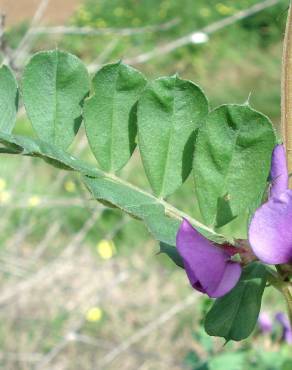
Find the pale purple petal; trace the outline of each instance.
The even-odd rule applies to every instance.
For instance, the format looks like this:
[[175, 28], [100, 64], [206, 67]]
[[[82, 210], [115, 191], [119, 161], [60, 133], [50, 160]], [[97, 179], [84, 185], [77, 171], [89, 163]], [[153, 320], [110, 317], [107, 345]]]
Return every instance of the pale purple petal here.
[[270, 333], [272, 332], [273, 324], [269, 314], [266, 312], [261, 312], [258, 319], [258, 324], [260, 328], [260, 330], [264, 333]]
[[270, 175], [272, 184], [270, 192], [270, 197], [279, 196], [283, 192], [285, 192], [288, 188], [289, 179], [287, 165], [286, 154], [285, 149], [283, 145], [278, 145], [273, 149], [271, 168]]
[[285, 330], [283, 334], [283, 339], [287, 342], [285, 343], [292, 344], [292, 331], [290, 328], [289, 330]]
[[251, 221], [249, 228], [249, 241], [254, 254], [262, 261], [268, 264], [282, 264], [292, 262], [292, 190], [287, 190], [280, 195], [281, 196], [271, 198], [268, 202], [261, 206], [255, 213]]
[[191, 284], [194, 288], [215, 298], [224, 295], [234, 287], [238, 281], [241, 273], [241, 268], [239, 264], [230, 261], [230, 256], [225, 252], [207, 239], [194, 229], [188, 221], [184, 220], [179, 229], [177, 236], [177, 248], [184, 262], [185, 269]]

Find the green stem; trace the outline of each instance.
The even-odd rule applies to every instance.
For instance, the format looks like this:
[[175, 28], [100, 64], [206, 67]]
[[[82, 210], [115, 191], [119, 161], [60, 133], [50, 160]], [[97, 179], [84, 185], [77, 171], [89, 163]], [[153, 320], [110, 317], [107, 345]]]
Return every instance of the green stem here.
[[197, 220], [189, 216], [189, 215], [173, 206], [169, 203], [161, 198], [157, 198], [153, 195], [118, 177], [107, 173], [103, 173], [105, 178], [109, 178], [116, 183], [121, 184], [136, 192], [144, 195], [148, 197], [164, 207], [166, 215], [172, 218], [176, 219], [180, 221], [184, 218], [188, 219], [190, 223], [194, 226], [200, 228], [198, 229], [204, 230], [210, 234], [217, 237], [221, 237], [223, 241], [223, 236], [217, 233], [211, 228], [203, 224]]
[[277, 272], [266, 266], [266, 268], [268, 272], [268, 276], [267, 280], [271, 286], [272, 285], [275, 288], [280, 292], [282, 293], [282, 285], [283, 281], [281, 277]]
[[286, 301], [288, 312], [289, 319], [292, 327], [292, 284], [290, 283], [288, 283], [282, 286], [282, 293], [284, 296]]
[[292, 327], [292, 283], [283, 280], [283, 276], [281, 276], [281, 270], [278, 265], [277, 270], [279, 271], [277, 272], [269, 268], [268, 269], [268, 279], [269, 283], [277, 289], [284, 297], [286, 302], [288, 314], [289, 319]]
[[[90, 166], [60, 149], [38, 140], [17, 135], [17, 136], [0, 133], [0, 144], [3, 144], [8, 150], [13, 149], [15, 154], [35, 156], [45, 159], [50, 164], [56, 165], [60, 168], [73, 170], [79, 172], [83, 177], [84, 182], [88, 185], [89, 179], [96, 179], [96, 184], [93, 184], [91, 192], [98, 195], [96, 199], [108, 202], [133, 216], [141, 219], [141, 213], [143, 206], [149, 205], [153, 207], [159, 206], [163, 209], [155, 231], [159, 232], [156, 235], [157, 240], [164, 241], [159, 235], [165, 234], [166, 228], [172, 228], [172, 233], [177, 231], [173, 223], [168, 220], [173, 219], [180, 222], [184, 218], [188, 219], [197, 229], [212, 240], [218, 242], [226, 240], [223, 236], [215, 232], [212, 228], [205, 225], [170, 204], [165, 200], [157, 198], [153, 195], [114, 175], [95, 168]], [[140, 203], [133, 204], [133, 199], [140, 199]], [[102, 189], [97, 186], [102, 181]], [[102, 197], [99, 193], [103, 193]], [[148, 216], [148, 220], [152, 221]]]

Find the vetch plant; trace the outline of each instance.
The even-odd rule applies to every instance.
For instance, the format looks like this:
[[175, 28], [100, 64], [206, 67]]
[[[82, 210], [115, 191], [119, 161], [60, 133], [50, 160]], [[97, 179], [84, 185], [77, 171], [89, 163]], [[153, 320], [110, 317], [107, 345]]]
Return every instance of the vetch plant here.
[[[87, 69], [81, 60], [71, 54], [57, 50], [40, 52], [32, 56], [23, 73], [19, 88], [11, 70], [6, 65], [0, 68], [0, 133], [1, 153], [38, 157], [57, 168], [80, 173], [84, 183], [95, 199], [108, 206], [117, 208], [142, 221], [160, 245], [160, 252], [168, 255], [186, 274], [193, 288], [216, 299], [205, 319], [205, 328], [208, 334], [231, 340], [243, 340], [251, 334], [258, 320], [263, 292], [268, 286], [273, 286], [281, 292], [287, 303], [289, 316], [292, 321], [292, 235], [290, 226], [292, 219], [292, 195], [288, 187], [287, 152], [289, 168], [292, 137], [292, 107], [289, 73], [292, 28], [289, 15], [284, 55], [283, 92], [283, 136], [284, 146], [277, 138], [272, 123], [265, 115], [252, 109], [248, 102], [242, 105], [226, 104], [211, 111], [205, 93], [195, 84], [178, 76], [162, 77], [150, 82], [138, 71], [122, 62], [106, 65], [96, 73], [91, 82]], [[134, 150], [139, 150], [152, 193], [146, 191], [122, 179], [118, 174], [131, 158]], [[173, 206], [168, 198], [181, 187], [190, 175], [194, 178], [195, 199], [190, 199], [199, 210], [196, 217]], [[75, 157], [68, 150], [83, 121], [89, 146], [98, 163], [91, 165]], [[13, 133], [20, 95], [36, 137], [19, 136]]]

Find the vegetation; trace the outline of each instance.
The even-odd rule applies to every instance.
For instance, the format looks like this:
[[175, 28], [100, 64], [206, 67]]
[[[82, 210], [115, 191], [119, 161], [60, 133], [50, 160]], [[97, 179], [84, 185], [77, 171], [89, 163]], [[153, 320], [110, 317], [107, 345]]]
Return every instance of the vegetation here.
[[[98, 220], [85, 236], [71, 260], [63, 257], [67, 264], [71, 262], [73, 269], [63, 275], [65, 282], [56, 287], [56, 301], [51, 310], [36, 302], [32, 292], [41, 292], [42, 284], [23, 298], [17, 296], [16, 303], [28, 310], [20, 315], [26, 319], [18, 319], [17, 307], [10, 311], [8, 304], [1, 314], [9, 319], [1, 329], [0, 339], [6, 351], [15, 351], [15, 340], [7, 341], [7, 332], [17, 339], [15, 327], [19, 320], [22, 324], [16, 329], [30, 352], [36, 346], [40, 352], [50, 353], [72, 326], [76, 313], [85, 319], [81, 334], [105, 339], [112, 345], [157, 317], [190, 292], [184, 277], [162, 256], [155, 256], [155, 245], [149, 241], [148, 233], [139, 222], [120, 215], [119, 211], [99, 208]], [[200, 45], [187, 45], [169, 54], [153, 59], [139, 68], [149, 79], [177, 72], [184, 78], [189, 78], [201, 85], [209, 97], [213, 107], [224, 102], [244, 103], [248, 98], [252, 106], [270, 116], [277, 124], [280, 108], [280, 72], [282, 39], [287, 4], [284, 0], [278, 5], [213, 34], [207, 43]], [[16, 181], [16, 174], [22, 170], [16, 160], [9, 157], [1, 160], [2, 166], [0, 199], [6, 215], [1, 234], [1, 256], [20, 256], [25, 262], [21, 278], [30, 278], [34, 272], [58, 258], [71, 242], [72, 234], [81, 229], [95, 207], [95, 203], [84, 195], [83, 185], [75, 175], [65, 174], [56, 181], [57, 187], [51, 186], [58, 172], [34, 160], [27, 160], [26, 181]], [[250, 6], [258, 1], [196, 1], [196, 8], [193, 0], [173, 1], [92, 1], [84, 2], [68, 25], [98, 27], [139, 27], [162, 24], [177, 18], [181, 21], [167, 31], [152, 32], [123, 37], [117, 35], [97, 36], [86, 36], [41, 36], [36, 39], [34, 50], [47, 49], [56, 45], [80, 56], [90, 64], [112, 42], [113, 48], [106, 59], [111, 61], [140, 54]], [[290, 348], [280, 343], [280, 327], [276, 327], [270, 336], [263, 336], [257, 331], [254, 337], [240, 345], [229, 343], [222, 349], [222, 343], [206, 337], [201, 330], [200, 321], [208, 303], [202, 298], [199, 303], [195, 303], [179, 316], [173, 318], [161, 343], [161, 333], [152, 335], [149, 343], [137, 343], [138, 351], [148, 351], [148, 368], [180, 368], [184, 366], [191, 369], [231, 369], [285, 370], [291, 367]], [[96, 288], [105, 296], [103, 284], [114, 279], [116, 270], [130, 271], [130, 281], [115, 291], [116, 300], [90, 303], [90, 294], [84, 293], [86, 304], [78, 306], [77, 292], [84, 292], [83, 282], [94, 293]], [[149, 186], [141, 166], [139, 155], [135, 153], [131, 161], [121, 172], [122, 176], [147, 189]], [[183, 188], [170, 197], [172, 201], [187, 211], [195, 212], [193, 181], [189, 178]], [[57, 237], [42, 253], [41, 257], [31, 264], [32, 259], [54, 220], [63, 220]], [[90, 368], [92, 351], [82, 352], [77, 344], [68, 347], [66, 355], [77, 359], [71, 368], [79, 368], [76, 352]], [[9, 270], [1, 278], [7, 293], [20, 279]], [[264, 308], [270, 311], [283, 309], [275, 295], [267, 293]], [[66, 208], [42, 206], [59, 201], [72, 204], [81, 196], [84, 204]], [[140, 357], [129, 352], [129, 358], [124, 354], [125, 368], [136, 368]], [[17, 123], [17, 133], [32, 133], [27, 121], [23, 116]], [[10, 42], [15, 45], [23, 32], [12, 29], [9, 35]], [[82, 158], [95, 163], [89, 150], [85, 148]], [[161, 360], [150, 356], [154, 348], [159, 346]], [[40, 328], [47, 335], [39, 348], [38, 341]], [[77, 146], [84, 133], [82, 129], [72, 148]], [[42, 283], [45, 290], [55, 289], [53, 284]], [[34, 309], [41, 322], [34, 326], [35, 315], [31, 315]], [[101, 284], [95, 283], [95, 276], [103, 276]], [[109, 350], [99, 348], [98, 353], [100, 357]], [[111, 368], [115, 370], [120, 362], [119, 356]], [[74, 274], [83, 275], [78, 284]], [[43, 302], [51, 302], [48, 292]], [[76, 312], [70, 311], [69, 298]], [[103, 267], [108, 266], [108, 271], [104, 274]], [[150, 307], [159, 301], [159, 307]], [[84, 266], [77, 263], [80, 257]], [[166, 365], [167, 359], [175, 362]], [[116, 333], [122, 331], [118, 339]]]

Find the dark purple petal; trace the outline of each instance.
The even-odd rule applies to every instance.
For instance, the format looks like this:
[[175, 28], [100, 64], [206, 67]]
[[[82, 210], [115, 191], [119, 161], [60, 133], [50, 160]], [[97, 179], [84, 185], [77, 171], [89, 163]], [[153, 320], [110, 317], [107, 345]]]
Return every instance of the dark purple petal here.
[[276, 313], [275, 318], [285, 329], [290, 328], [290, 324], [288, 318], [284, 312], [281, 311]]
[[177, 248], [184, 262], [185, 269], [191, 284], [194, 288], [214, 298], [222, 296], [229, 292], [237, 283], [241, 274], [241, 264], [230, 261], [230, 256], [220, 248], [213, 244], [194, 229], [188, 221], [184, 220], [181, 225], [177, 234]]
[[255, 213], [251, 221], [249, 228], [249, 241], [252, 249], [256, 256], [262, 261], [268, 264], [282, 264], [292, 262], [292, 190], [287, 190], [280, 195], [281, 196], [271, 198], [268, 202], [261, 206]]
[[261, 312], [258, 319], [258, 323], [260, 330], [264, 333], [271, 333], [272, 331], [273, 324], [271, 319], [268, 313], [266, 312]]
[[275, 316], [276, 320], [280, 323], [283, 329], [283, 341], [284, 339], [287, 343], [292, 344], [292, 329], [289, 321], [287, 315], [282, 312], [278, 312]]
[[286, 154], [285, 149], [283, 145], [278, 145], [273, 149], [271, 168], [270, 174], [272, 183], [270, 194], [271, 197], [278, 196], [283, 192], [285, 192], [288, 188], [289, 179], [287, 165]]

